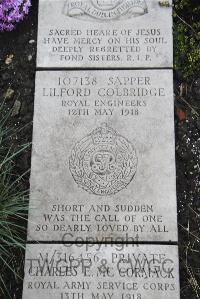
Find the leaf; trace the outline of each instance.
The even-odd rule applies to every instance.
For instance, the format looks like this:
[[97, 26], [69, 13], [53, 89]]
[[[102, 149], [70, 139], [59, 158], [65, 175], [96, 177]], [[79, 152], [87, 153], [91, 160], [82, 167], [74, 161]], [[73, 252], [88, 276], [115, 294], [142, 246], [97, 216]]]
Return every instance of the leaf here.
[[181, 110], [183, 109], [177, 108], [177, 114], [180, 121], [182, 121], [186, 119], [186, 115], [185, 111]]

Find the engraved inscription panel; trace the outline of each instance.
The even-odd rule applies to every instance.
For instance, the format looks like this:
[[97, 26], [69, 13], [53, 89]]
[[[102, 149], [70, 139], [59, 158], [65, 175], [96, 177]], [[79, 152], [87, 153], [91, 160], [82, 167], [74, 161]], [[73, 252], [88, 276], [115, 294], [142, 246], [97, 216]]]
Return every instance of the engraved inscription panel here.
[[37, 72], [36, 81], [35, 103], [31, 176], [31, 186], [28, 237], [29, 240], [35, 240], [74, 241], [78, 240], [91, 242], [114, 241], [119, 238], [123, 241], [169, 241], [177, 241], [176, 204], [176, 186], [174, 144], [174, 119], [172, 75], [172, 71], [168, 70], [99, 71], [49, 71]]
[[173, 63], [172, 13], [171, 0], [168, 7], [164, 7], [160, 5], [158, 0], [87, 0], [39, 0], [39, 7], [38, 41], [37, 46], [37, 66], [43, 68], [117, 68], [155, 68], [172, 67]]
[[23, 299], [118, 299], [180, 299], [178, 264], [178, 250], [177, 246], [158, 245], [138, 245], [118, 244], [114, 245], [92, 244], [81, 244], [55, 245], [36, 244], [27, 246], [25, 269], [25, 277], [24, 282]]

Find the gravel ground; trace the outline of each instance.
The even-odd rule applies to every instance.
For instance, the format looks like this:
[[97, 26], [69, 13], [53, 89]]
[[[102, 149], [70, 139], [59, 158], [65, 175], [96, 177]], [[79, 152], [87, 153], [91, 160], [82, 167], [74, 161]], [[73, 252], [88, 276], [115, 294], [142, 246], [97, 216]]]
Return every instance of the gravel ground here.
[[[176, 150], [177, 184], [178, 210], [179, 234], [180, 266], [181, 288], [181, 299], [189, 299], [200, 298], [200, 292], [198, 284], [200, 285], [200, 267], [198, 266], [199, 248], [199, 217], [200, 209], [199, 202], [200, 188], [199, 184], [200, 180], [200, 120], [199, 116], [200, 112], [200, 81], [196, 81], [190, 86], [183, 85], [180, 75], [175, 74], [175, 116]], [[31, 141], [34, 98], [34, 86], [36, 47], [37, 25], [37, 1], [33, 1], [33, 5], [30, 13], [27, 19], [23, 23], [19, 24], [16, 30], [12, 32], [0, 34], [0, 101], [5, 100], [8, 109], [13, 108], [12, 116], [10, 121], [13, 126], [25, 128], [19, 133], [17, 143], [24, 143]], [[24, 153], [17, 161], [17, 168], [20, 174], [30, 168], [30, 150]], [[11, 298], [21, 298], [21, 293], [22, 285], [20, 281], [16, 282], [14, 278], [8, 276], [9, 284], [13, 290]], [[24, 184], [28, 187], [28, 177]], [[0, 296], [0, 298], [7, 299], [7, 297]], [[23, 273], [23, 267], [21, 267], [21, 273]]]

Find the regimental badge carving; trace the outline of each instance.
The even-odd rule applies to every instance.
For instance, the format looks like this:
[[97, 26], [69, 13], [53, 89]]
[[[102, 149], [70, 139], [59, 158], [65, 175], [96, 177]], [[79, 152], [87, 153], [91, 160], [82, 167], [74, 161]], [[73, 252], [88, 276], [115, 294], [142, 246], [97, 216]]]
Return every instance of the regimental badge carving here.
[[140, 16], [148, 13], [148, 9], [145, 0], [81, 0], [67, 0], [64, 9], [64, 14], [70, 17], [73, 17], [85, 20], [104, 21], [127, 19], [134, 17]]
[[69, 167], [72, 175], [76, 183], [85, 190], [92, 194], [104, 196], [105, 195], [112, 195], [127, 187], [127, 185], [131, 182], [135, 175], [137, 167], [137, 160], [136, 151], [131, 143], [124, 137], [120, 135], [113, 129], [106, 124], [103, 124], [88, 135], [77, 143], [72, 150], [69, 160]]

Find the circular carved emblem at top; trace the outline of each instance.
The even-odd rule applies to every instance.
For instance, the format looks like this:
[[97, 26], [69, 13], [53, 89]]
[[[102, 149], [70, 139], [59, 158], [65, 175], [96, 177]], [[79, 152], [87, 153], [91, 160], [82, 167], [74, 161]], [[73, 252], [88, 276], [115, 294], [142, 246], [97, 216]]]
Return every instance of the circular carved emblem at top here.
[[114, 8], [122, 2], [122, 0], [91, 0], [92, 4], [99, 9], [103, 10], [107, 10], [112, 9]]
[[127, 187], [127, 186], [135, 176], [137, 165], [137, 161], [136, 152], [132, 144], [124, 137], [120, 135], [114, 130], [105, 124], [93, 131], [74, 146], [69, 159], [69, 167], [72, 175], [76, 183], [85, 190], [92, 194], [101, 195], [112, 195]]

